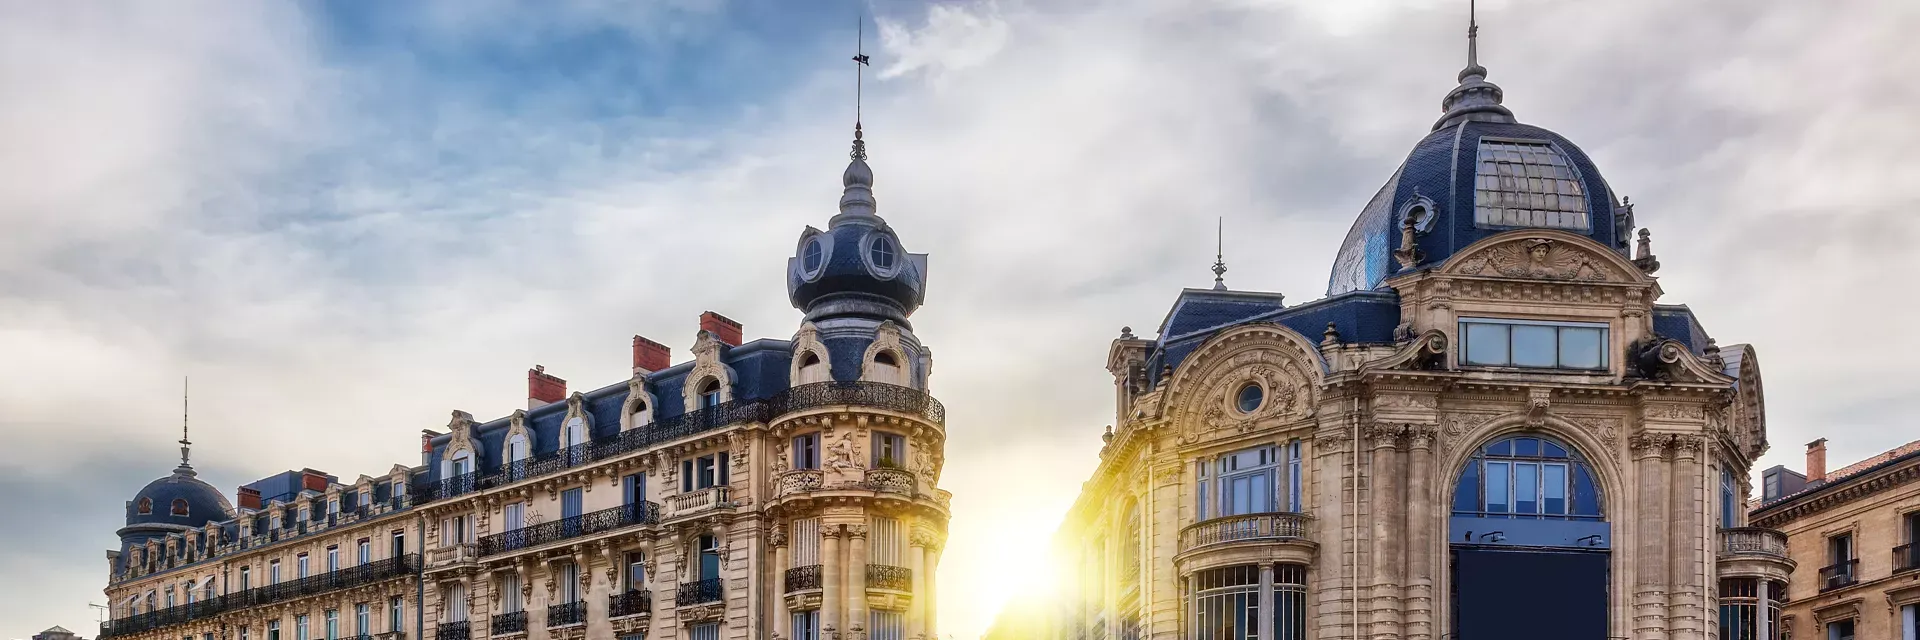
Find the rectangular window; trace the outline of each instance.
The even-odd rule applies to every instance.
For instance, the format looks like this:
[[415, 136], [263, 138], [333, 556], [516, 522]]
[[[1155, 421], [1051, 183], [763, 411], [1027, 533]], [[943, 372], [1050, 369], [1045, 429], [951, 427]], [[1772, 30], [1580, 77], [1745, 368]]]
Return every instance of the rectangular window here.
[[694, 491], [695, 487], [695, 463], [693, 459], [682, 460], [681, 471], [681, 492], [686, 493]]
[[370, 538], [362, 538], [357, 543], [357, 562], [363, 565], [372, 562], [371, 545]]
[[818, 518], [802, 518], [791, 521], [790, 544], [792, 545], [791, 568], [796, 568], [820, 565], [820, 543], [819, 522]]
[[503, 517], [505, 526], [504, 531], [515, 531], [521, 529], [524, 525], [524, 513], [525, 503], [515, 502], [503, 505]]
[[682, 492], [688, 492], [720, 486], [727, 486], [730, 482], [727, 451], [682, 461]]
[[339, 570], [339, 551], [337, 546], [329, 546], [326, 550], [326, 571], [331, 572]]
[[238, 640], [249, 640], [250, 636], [249, 631], [249, 627], [245, 625], [240, 625], [238, 628]]
[[905, 549], [906, 543], [903, 528], [897, 518], [875, 516], [869, 518], [869, 532], [868, 551], [870, 564], [893, 566], [904, 566]]
[[1601, 370], [1607, 368], [1607, 325], [1601, 323], [1548, 322], [1478, 318], [1460, 319], [1461, 359], [1465, 365], [1582, 370]]
[[355, 604], [355, 634], [358, 636], [366, 636], [372, 634], [370, 612], [370, 604], [363, 602]]
[[1490, 461], [1485, 463], [1486, 504], [1484, 509], [1488, 513], [1507, 513], [1511, 511], [1508, 462], [1498, 462]]
[[404, 628], [404, 614], [405, 608], [404, 601], [404, 597], [398, 596], [390, 598], [389, 607], [389, 632], [398, 632]]
[[1831, 622], [1827, 624], [1827, 636], [1828, 640], [1855, 640], [1855, 621], [1851, 619]]
[[905, 627], [905, 618], [903, 612], [874, 609], [870, 611], [868, 640], [906, 640]]
[[1205, 460], [1198, 460], [1196, 464], [1197, 487], [1196, 492], [1196, 522], [1206, 520], [1211, 517], [1211, 511], [1208, 507], [1212, 497], [1210, 490], [1209, 473], [1209, 463]]
[[640, 591], [645, 589], [645, 576], [646, 572], [644, 556], [640, 553], [631, 552], [626, 555], [625, 587], [627, 591]]
[[309, 559], [307, 554], [301, 553], [296, 556], [296, 578], [306, 578], [309, 574]]
[[1834, 564], [1839, 564], [1854, 559], [1850, 534], [1841, 534], [1829, 538], [1830, 561]]
[[522, 611], [525, 605], [521, 602], [522, 595], [520, 591], [520, 577], [516, 571], [503, 572], [501, 597], [503, 613], [516, 613]]
[[338, 640], [338, 611], [330, 609], [324, 612], [324, 631], [326, 640]]
[[280, 640], [280, 621], [276, 619], [267, 621], [267, 635], [266, 640]]
[[580, 600], [578, 578], [578, 567], [570, 562], [562, 566], [561, 576], [562, 580], [559, 589], [559, 598], [561, 603], [572, 603]]
[[720, 636], [718, 623], [705, 623], [691, 626], [688, 640], [719, 640]]
[[467, 605], [465, 584], [454, 583], [448, 586], [446, 601], [447, 605], [446, 610], [447, 622], [467, 622]]
[[309, 619], [308, 615], [303, 614], [296, 617], [295, 640], [309, 640]]
[[280, 561], [277, 559], [270, 561], [269, 568], [269, 584], [279, 584], [281, 580]]
[[281, 516], [276, 514], [270, 517], [270, 530], [278, 530], [282, 528], [282, 521]]
[[390, 558], [397, 558], [405, 555], [405, 534], [403, 530], [394, 530], [391, 535]]
[[[1200, 480], [1198, 486], [1202, 498], [1199, 510], [1199, 520], [1246, 514], [1272, 512], [1278, 509], [1276, 490], [1282, 470], [1279, 458], [1281, 448], [1274, 446], [1263, 446], [1223, 455], [1210, 461], [1202, 460], [1198, 469]], [[1289, 487], [1288, 493], [1291, 500], [1293, 492]]]
[[1259, 568], [1253, 564], [1200, 571], [1192, 577], [1192, 583], [1195, 590], [1188, 594], [1190, 610], [1189, 620], [1192, 625], [1190, 637], [1195, 640], [1256, 640], [1258, 636], [1260, 585]]
[[[793, 439], [792, 468], [797, 469], [818, 469], [820, 464], [819, 455], [819, 433], [815, 432], [798, 436]], [[817, 611], [813, 614], [817, 617]]]
[[638, 504], [645, 501], [645, 475], [641, 473], [624, 476], [622, 483], [623, 491], [623, 504], [628, 505]]
[[871, 468], [904, 468], [906, 452], [905, 438], [897, 434], [875, 431], [872, 435], [872, 453]]
[[307, 506], [304, 505], [299, 508], [297, 520], [303, 523], [311, 521], [311, 509]]
[[1535, 514], [1539, 513], [1539, 464], [1531, 462], [1514, 462], [1514, 513]]
[[789, 639], [794, 640], [820, 640], [820, 616], [818, 610], [806, 610], [792, 612]]
[[1287, 446], [1288, 452], [1288, 511], [1295, 512], [1304, 512], [1301, 487], [1302, 477], [1301, 441], [1296, 439], [1289, 442]]

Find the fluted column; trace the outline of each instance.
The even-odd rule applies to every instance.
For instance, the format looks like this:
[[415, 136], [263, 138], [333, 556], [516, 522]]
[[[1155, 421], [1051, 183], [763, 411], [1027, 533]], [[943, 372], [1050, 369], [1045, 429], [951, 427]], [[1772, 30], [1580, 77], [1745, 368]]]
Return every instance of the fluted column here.
[[1669, 586], [1669, 621], [1670, 637], [1674, 640], [1702, 640], [1705, 636], [1705, 625], [1700, 600], [1702, 596], [1699, 577], [1701, 566], [1699, 558], [1703, 523], [1699, 520], [1705, 506], [1701, 501], [1702, 470], [1697, 456], [1704, 443], [1703, 438], [1697, 435], [1681, 435], [1675, 437], [1672, 447], [1671, 483], [1672, 495], [1669, 506], [1670, 537]]
[[938, 637], [937, 614], [937, 575], [940, 556], [944, 541], [939, 533], [935, 533], [926, 549], [924, 565], [926, 569], [927, 576], [924, 583], [927, 603], [924, 611], [925, 621], [925, 632], [929, 638]]
[[1399, 549], [1405, 529], [1404, 521], [1398, 516], [1404, 512], [1404, 501], [1400, 496], [1400, 473], [1397, 448], [1401, 427], [1377, 426], [1370, 430], [1372, 461], [1369, 472], [1371, 488], [1371, 565], [1372, 569], [1371, 608], [1371, 636], [1377, 640], [1392, 640], [1400, 637], [1400, 600], [1399, 573], [1402, 567]]
[[1415, 426], [1408, 431], [1409, 451], [1407, 497], [1403, 502], [1408, 510], [1405, 531], [1406, 570], [1403, 606], [1406, 612], [1405, 637], [1409, 640], [1429, 640], [1433, 637], [1432, 618], [1434, 580], [1432, 569], [1432, 558], [1435, 531], [1444, 530], [1444, 524], [1438, 530], [1430, 520], [1433, 498], [1430, 494], [1433, 484], [1432, 443], [1436, 430], [1430, 426]]
[[926, 559], [928, 542], [926, 533], [916, 527], [909, 538], [908, 558], [912, 575], [912, 596], [907, 613], [907, 638], [918, 640], [926, 635], [926, 621], [925, 612], [934, 605], [927, 591], [927, 586], [930, 582], [926, 573]]
[[[868, 559], [867, 544], [867, 525], [863, 524], [846, 525], [846, 531], [849, 541], [849, 556], [847, 565], [849, 587], [846, 597], [847, 623], [845, 629], [866, 629], [868, 622], [866, 594], [866, 584]], [[857, 639], [865, 635], [855, 635]]]
[[791, 614], [786, 601], [785, 575], [791, 564], [788, 540], [790, 523], [780, 523], [776, 522], [768, 533], [768, 543], [773, 547], [774, 557], [772, 576], [773, 588], [770, 590], [775, 601], [773, 609], [775, 615], [772, 626], [777, 636], [788, 637]]
[[[843, 629], [844, 609], [842, 580], [847, 562], [840, 555], [840, 538], [841, 534], [839, 525], [823, 525], [821, 529], [822, 597], [820, 613], [822, 629], [831, 628], [837, 630]], [[824, 633], [822, 637], [832, 637]]]
[[1636, 636], [1641, 640], [1664, 640], [1668, 639], [1666, 585], [1669, 577], [1667, 570], [1667, 531], [1668, 465], [1664, 455], [1673, 436], [1665, 434], [1641, 434], [1633, 438], [1630, 444], [1633, 454], [1637, 480], [1636, 507], [1633, 516], [1637, 524], [1634, 563], [1635, 570], [1634, 621]]

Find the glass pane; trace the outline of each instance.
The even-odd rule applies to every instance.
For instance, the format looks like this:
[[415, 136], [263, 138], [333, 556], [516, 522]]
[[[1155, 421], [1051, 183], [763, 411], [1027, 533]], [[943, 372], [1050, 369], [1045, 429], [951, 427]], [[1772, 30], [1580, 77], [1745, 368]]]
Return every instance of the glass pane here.
[[1486, 454], [1490, 456], [1512, 456], [1513, 441], [1510, 437], [1491, 444], [1486, 447]]
[[1485, 511], [1492, 513], [1505, 513], [1509, 511], [1508, 505], [1509, 495], [1509, 479], [1508, 463], [1502, 462], [1487, 462], [1485, 483], [1486, 489]]
[[1540, 440], [1533, 438], [1518, 438], [1514, 440], [1514, 450], [1513, 455], [1523, 457], [1535, 457], [1539, 455], [1539, 450]]
[[1543, 326], [1517, 325], [1512, 327], [1512, 359], [1514, 365], [1532, 367], [1556, 367], [1556, 328]]
[[1275, 477], [1272, 471], [1267, 471], [1256, 475], [1250, 479], [1251, 486], [1250, 499], [1250, 508], [1249, 513], [1256, 512], [1269, 512], [1273, 510], [1272, 497], [1272, 490], [1274, 485]]
[[1509, 363], [1507, 339], [1507, 325], [1469, 323], [1462, 323], [1465, 328], [1466, 361], [1471, 364], [1504, 365]]
[[1549, 442], [1543, 442], [1544, 452], [1542, 457], [1555, 458], [1565, 458], [1569, 456], [1564, 449], [1555, 443]]
[[1568, 368], [1580, 368], [1595, 369], [1604, 367], [1604, 330], [1596, 328], [1561, 328], [1560, 333], [1560, 366]]
[[1542, 513], [1554, 515], [1562, 515], [1566, 513], [1567, 473], [1566, 464], [1545, 464], [1542, 470], [1542, 480], [1543, 498]]
[[1601, 515], [1601, 509], [1596, 488], [1589, 471], [1583, 466], [1575, 466], [1574, 472], [1573, 495], [1573, 508], [1572, 515], [1591, 516]]
[[1466, 465], [1460, 477], [1455, 496], [1453, 510], [1461, 512], [1467, 512], [1478, 511], [1479, 489], [1479, 464], [1470, 463]]
[[1539, 513], [1538, 499], [1539, 495], [1538, 479], [1539, 469], [1536, 463], [1514, 463], [1515, 482], [1514, 491], [1515, 500], [1514, 513], [1533, 514]]

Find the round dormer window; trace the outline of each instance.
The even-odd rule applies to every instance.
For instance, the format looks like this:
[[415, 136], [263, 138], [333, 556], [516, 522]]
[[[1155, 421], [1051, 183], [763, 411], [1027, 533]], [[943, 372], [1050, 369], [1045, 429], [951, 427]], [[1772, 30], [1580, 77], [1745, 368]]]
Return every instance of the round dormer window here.
[[891, 271], [894, 267], [896, 259], [896, 250], [890, 239], [882, 234], [874, 237], [869, 250], [869, 258], [874, 267], [881, 271]]
[[1261, 407], [1264, 396], [1264, 391], [1258, 384], [1249, 383], [1240, 388], [1236, 395], [1235, 406], [1241, 413], [1252, 413]]
[[825, 251], [824, 244], [818, 236], [808, 240], [802, 249], [802, 264], [804, 272], [809, 278], [819, 273], [825, 262]]

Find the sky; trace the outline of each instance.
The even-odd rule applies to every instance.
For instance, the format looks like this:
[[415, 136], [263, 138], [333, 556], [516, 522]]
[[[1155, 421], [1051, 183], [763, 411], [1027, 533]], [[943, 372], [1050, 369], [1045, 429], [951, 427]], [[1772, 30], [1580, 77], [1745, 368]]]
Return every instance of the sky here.
[[[0, 637], [23, 637], [57, 624], [91, 635], [125, 499], [175, 466], [181, 377], [192, 376], [194, 466], [223, 491], [282, 470], [312, 467], [349, 478], [417, 460], [417, 435], [459, 408], [487, 420], [524, 406], [524, 370], [537, 363], [583, 390], [626, 380], [632, 334], [658, 339], [685, 360], [703, 310], [741, 320], [748, 336], [790, 337], [801, 316], [786, 303], [782, 273], [801, 230], [834, 214], [853, 116], [855, 25], [863, 15], [870, 56], [863, 115], [880, 208], [910, 251], [932, 254], [927, 302], [912, 320], [937, 359], [932, 389], [949, 410], [944, 486], [956, 495], [940, 580], [942, 632], [975, 638], [1045, 552], [1045, 539], [1094, 466], [1113, 403], [1105, 350], [1124, 325], [1150, 336], [1182, 287], [1211, 285], [1216, 219], [1224, 220], [1229, 287], [1321, 298], [1334, 252], [1356, 214], [1432, 124], [1464, 58], [1464, 0], [1101, 0], [654, 0], [170, 3], [0, 1], [0, 416], [0, 514]], [[1482, 1], [1480, 58], [1520, 121], [1556, 130], [1583, 147], [1652, 233], [1666, 303], [1687, 303], [1721, 344], [1754, 343], [1767, 380], [1771, 451], [1759, 465], [1802, 468], [1802, 443], [1826, 436], [1834, 468], [1915, 439], [1915, 299], [1904, 269], [1920, 256], [1920, 82], [1920, 5], [1903, 0]]]

